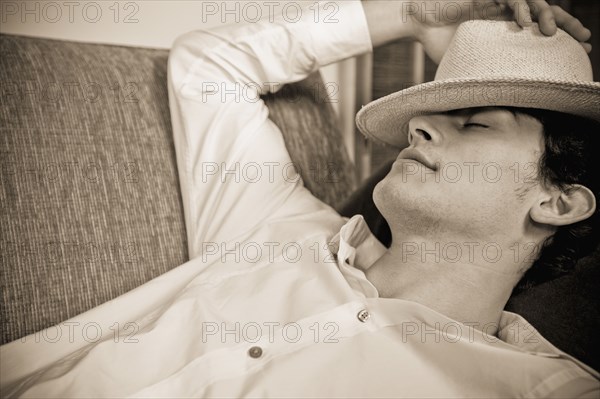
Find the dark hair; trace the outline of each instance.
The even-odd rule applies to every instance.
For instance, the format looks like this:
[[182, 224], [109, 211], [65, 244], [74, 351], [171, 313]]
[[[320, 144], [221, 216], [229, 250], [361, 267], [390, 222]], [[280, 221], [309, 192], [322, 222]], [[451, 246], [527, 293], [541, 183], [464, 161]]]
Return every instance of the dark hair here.
[[[545, 143], [544, 152], [540, 158], [538, 168], [538, 178], [541, 183], [555, 186], [566, 192], [575, 184], [587, 186], [600, 201], [600, 186], [598, 170], [600, 159], [597, 154], [599, 147], [600, 123], [584, 118], [557, 112], [534, 109], [513, 109], [513, 112], [527, 114], [539, 120], [543, 124]], [[559, 227], [555, 234], [546, 240], [541, 246], [538, 258], [524, 276], [517, 286], [516, 290], [524, 290], [546, 281], [550, 281], [573, 271], [578, 260], [592, 253], [600, 243], [600, 208], [590, 218], [571, 225]]]

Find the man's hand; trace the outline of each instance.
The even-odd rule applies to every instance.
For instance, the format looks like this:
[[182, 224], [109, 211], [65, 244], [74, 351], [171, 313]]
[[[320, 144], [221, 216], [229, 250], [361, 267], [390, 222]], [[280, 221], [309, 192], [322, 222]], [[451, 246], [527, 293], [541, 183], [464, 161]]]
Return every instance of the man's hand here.
[[422, 43], [427, 53], [436, 64], [440, 62], [458, 26], [463, 22], [474, 19], [515, 20], [521, 27], [527, 27], [534, 21], [538, 22], [541, 32], [547, 35], [554, 35], [558, 26], [570, 34], [583, 45], [587, 52], [591, 52], [591, 45], [585, 42], [590, 39], [592, 33], [575, 18], [558, 6], [550, 6], [546, 0], [422, 0], [409, 1], [387, 0], [363, 0], [372, 39], [374, 46], [402, 37], [413, 37]]

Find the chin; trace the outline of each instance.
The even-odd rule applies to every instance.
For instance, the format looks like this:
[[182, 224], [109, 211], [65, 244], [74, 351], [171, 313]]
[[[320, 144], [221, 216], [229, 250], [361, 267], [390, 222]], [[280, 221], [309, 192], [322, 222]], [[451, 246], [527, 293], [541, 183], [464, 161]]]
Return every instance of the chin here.
[[373, 200], [376, 207], [389, 224], [392, 230], [418, 232], [424, 234], [437, 234], [441, 231], [448, 232], [453, 231], [457, 234], [472, 229], [479, 232], [482, 224], [487, 225], [489, 221], [493, 219], [493, 215], [482, 216], [480, 212], [473, 212], [480, 207], [475, 204], [467, 204], [459, 201], [455, 202], [448, 199], [453, 196], [443, 191], [440, 186], [423, 185], [422, 183], [415, 184], [410, 182], [404, 183], [392, 176], [388, 176], [377, 184], [373, 192]]
[[414, 196], [416, 189], [410, 189], [411, 185], [399, 184], [388, 176], [376, 185], [373, 192], [373, 200], [376, 207], [391, 227], [406, 223], [407, 221], [412, 220], [416, 217], [420, 219], [424, 216], [417, 215], [426, 214], [431, 214], [431, 208], [433, 201], [429, 198], [421, 198]]
[[374, 187], [374, 189], [372, 194], [372, 198], [375, 206], [378, 210], [384, 217], [387, 221], [387, 218], [385, 214], [385, 206], [384, 206], [386, 201], [383, 198], [383, 191], [381, 191], [385, 188], [383, 187], [385, 179], [381, 181]]

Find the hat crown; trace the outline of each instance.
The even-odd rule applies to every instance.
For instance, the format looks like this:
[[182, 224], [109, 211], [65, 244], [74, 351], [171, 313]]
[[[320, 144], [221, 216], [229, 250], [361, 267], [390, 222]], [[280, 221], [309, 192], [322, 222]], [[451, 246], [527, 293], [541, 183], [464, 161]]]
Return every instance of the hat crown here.
[[514, 22], [477, 20], [461, 24], [439, 66], [434, 80], [474, 78], [490, 79], [497, 78], [517, 78], [521, 79], [592, 82], [593, 78], [592, 65], [583, 47], [573, 38], [561, 29], [554, 36], [547, 36], [541, 33], [537, 24], [522, 28]]

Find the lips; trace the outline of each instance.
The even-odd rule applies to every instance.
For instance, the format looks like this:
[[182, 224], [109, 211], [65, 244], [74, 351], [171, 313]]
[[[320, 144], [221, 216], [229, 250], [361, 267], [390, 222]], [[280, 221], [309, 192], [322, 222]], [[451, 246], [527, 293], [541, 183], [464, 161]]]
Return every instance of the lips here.
[[399, 155], [397, 159], [412, 160], [417, 162], [434, 171], [436, 171], [438, 166], [433, 162], [421, 152], [414, 148], [407, 148], [402, 150]]

